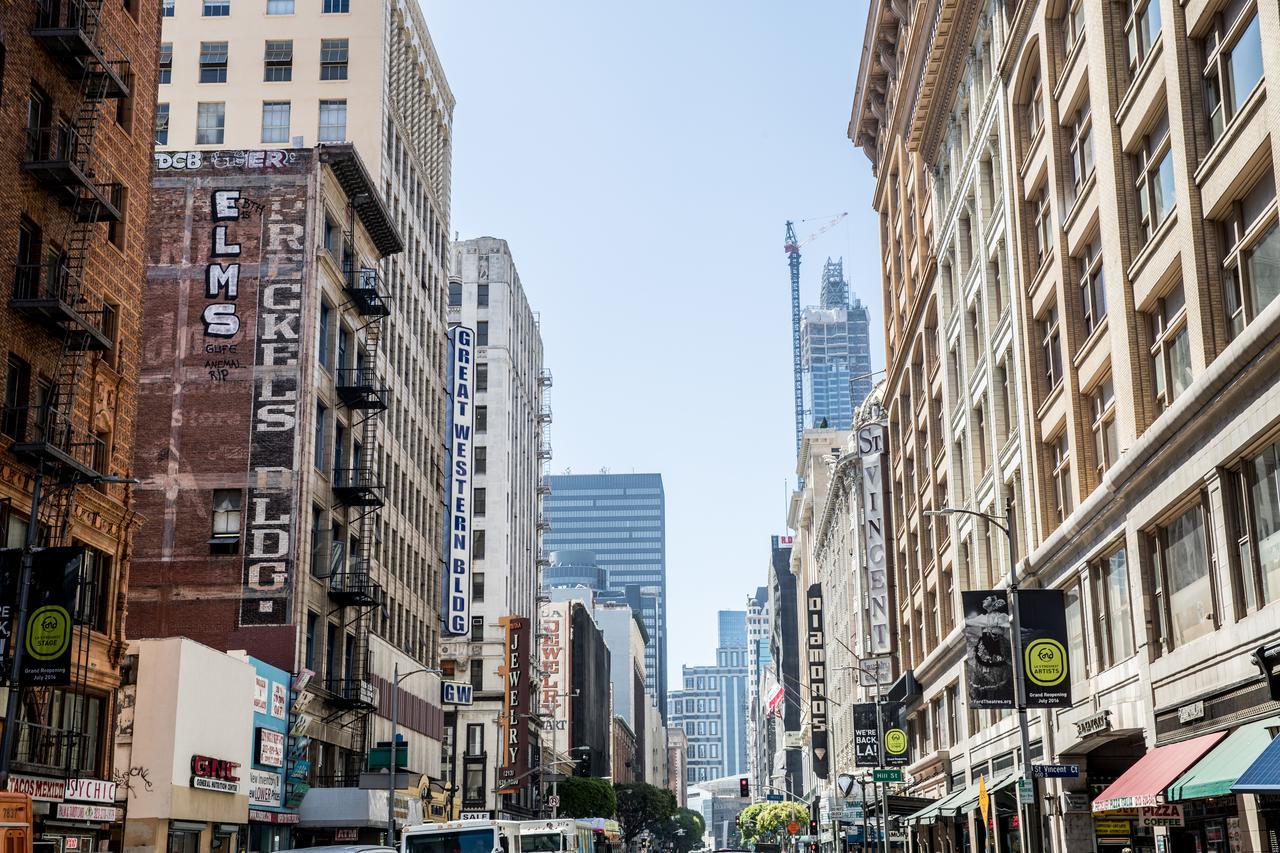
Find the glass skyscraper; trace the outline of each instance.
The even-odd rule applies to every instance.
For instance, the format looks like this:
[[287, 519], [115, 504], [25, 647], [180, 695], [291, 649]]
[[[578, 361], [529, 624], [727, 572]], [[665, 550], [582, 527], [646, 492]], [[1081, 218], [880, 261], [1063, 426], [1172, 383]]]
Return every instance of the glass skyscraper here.
[[683, 688], [672, 691], [670, 725], [684, 729], [688, 743], [686, 782], [690, 785], [746, 772], [749, 768], [747, 723], [748, 699], [748, 648], [747, 612], [743, 611], [719, 611], [719, 639], [714, 666], [683, 666]]
[[859, 299], [849, 302], [848, 285], [844, 278], [842, 260], [828, 260], [824, 266], [819, 306], [805, 308], [801, 316], [801, 378], [805, 428], [826, 427], [845, 430], [851, 429], [854, 410], [861, 405], [873, 388], [871, 373], [869, 312]]
[[652, 601], [652, 605], [638, 607], [649, 640], [646, 649], [646, 691], [655, 699], [665, 721], [667, 684], [666, 618], [665, 503], [661, 474], [594, 474], [590, 475], [551, 475], [545, 478], [551, 493], [543, 499], [543, 512], [551, 527], [542, 537], [544, 551], [591, 551], [606, 576], [606, 591]]

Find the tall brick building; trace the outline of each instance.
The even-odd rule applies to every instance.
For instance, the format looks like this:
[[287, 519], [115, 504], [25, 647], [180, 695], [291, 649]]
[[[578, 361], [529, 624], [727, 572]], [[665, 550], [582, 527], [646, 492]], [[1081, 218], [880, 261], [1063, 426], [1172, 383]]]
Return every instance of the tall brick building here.
[[[311, 149], [157, 152], [148, 261], [141, 402], [151, 415], [140, 428], [136, 456], [139, 507], [151, 521], [138, 537], [130, 600], [132, 637], [185, 635], [218, 649], [239, 649], [298, 676], [295, 687], [305, 698], [293, 710], [290, 766], [312, 787], [353, 787], [359, 779], [372, 716], [389, 716], [391, 666], [409, 662], [370, 652], [370, 633], [384, 634], [396, 564], [385, 530], [386, 448], [378, 425], [389, 406], [384, 329], [399, 317], [376, 268], [381, 260], [402, 250], [401, 237], [353, 146], [338, 143]], [[438, 776], [441, 716], [435, 699], [416, 714], [406, 686], [400, 730], [412, 740], [412, 770]], [[423, 678], [415, 696], [431, 696], [432, 683]]]
[[[42, 621], [35, 634], [6, 620], [5, 640], [51, 640], [39, 631], [53, 629], [61, 655], [51, 661], [28, 653], [12, 674], [22, 689], [6, 692], [3, 775], [11, 789], [57, 793], [69, 778], [110, 779], [112, 722], [123, 651], [125, 605], [131, 534], [140, 521], [129, 491], [139, 363], [139, 332], [160, 20], [158, 9], [144, 4], [67, 0], [5, 4], [0, 15], [0, 164], [6, 203], [0, 217], [0, 250], [9, 261], [0, 277], [0, 332], [5, 360], [5, 394], [0, 429], [0, 544], [7, 548], [0, 571], [0, 597], [9, 617], [54, 612], [61, 616]], [[73, 832], [47, 823], [53, 811], [43, 804], [36, 809], [38, 829], [48, 837], [106, 838], [111, 826], [105, 822]], [[24, 556], [34, 584], [19, 585]], [[30, 524], [34, 489], [40, 492], [35, 524]], [[68, 550], [22, 552], [24, 545]]]

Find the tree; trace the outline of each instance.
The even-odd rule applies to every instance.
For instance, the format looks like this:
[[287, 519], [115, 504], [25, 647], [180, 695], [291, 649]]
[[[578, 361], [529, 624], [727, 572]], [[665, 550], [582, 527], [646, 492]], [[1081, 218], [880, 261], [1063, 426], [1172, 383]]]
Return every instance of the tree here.
[[736, 821], [740, 837], [744, 843], [754, 842], [760, 836], [760, 831], [757, 826], [757, 820], [760, 815], [772, 803], [764, 802], [756, 802], [746, 807], [738, 814]]
[[622, 826], [625, 838], [629, 842], [646, 830], [652, 831], [660, 824], [669, 820], [677, 810], [676, 798], [672, 792], [641, 782], [614, 784], [617, 806], [617, 818]]
[[800, 803], [788, 802], [771, 802], [756, 816], [755, 823], [756, 829], [760, 835], [769, 834], [776, 840], [786, 836], [788, 824], [794, 821], [799, 824], [807, 831], [809, 819], [809, 812], [806, 806]]
[[660, 848], [669, 848], [679, 853], [685, 853], [701, 847], [706, 828], [704, 819], [700, 813], [686, 808], [678, 808], [668, 821], [658, 824], [651, 830]]
[[593, 817], [612, 818], [617, 810], [617, 802], [613, 787], [607, 780], [594, 777], [569, 776], [558, 783], [558, 793], [560, 797], [559, 814], [564, 817], [581, 818]]

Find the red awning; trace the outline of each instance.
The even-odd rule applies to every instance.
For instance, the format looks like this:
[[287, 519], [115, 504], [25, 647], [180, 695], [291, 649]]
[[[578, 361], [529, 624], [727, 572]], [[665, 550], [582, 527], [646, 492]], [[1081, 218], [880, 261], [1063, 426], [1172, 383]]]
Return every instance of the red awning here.
[[1165, 789], [1225, 736], [1227, 732], [1217, 732], [1150, 750], [1097, 797], [1092, 804], [1092, 811], [1097, 812], [1162, 804]]

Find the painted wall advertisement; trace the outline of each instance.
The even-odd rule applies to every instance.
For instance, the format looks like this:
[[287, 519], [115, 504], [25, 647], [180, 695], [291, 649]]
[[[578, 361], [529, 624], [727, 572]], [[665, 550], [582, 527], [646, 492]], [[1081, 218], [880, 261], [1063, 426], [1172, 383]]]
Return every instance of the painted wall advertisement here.
[[466, 326], [455, 326], [450, 329], [451, 368], [449, 382], [450, 408], [447, 429], [450, 439], [449, 482], [448, 490], [447, 567], [445, 574], [445, 605], [443, 617], [445, 633], [455, 636], [466, 635], [470, 629], [470, 603], [472, 591], [471, 565], [472, 435], [474, 420], [472, 384], [473, 376], [474, 332]]
[[1027, 707], [1040, 708], [1071, 707], [1069, 658], [1064, 591], [1055, 589], [1018, 590], [1018, 602], [1025, 690]]
[[571, 602], [550, 602], [540, 606], [540, 619], [539, 664], [542, 675], [539, 693], [539, 711], [544, 719], [544, 736], [548, 724], [551, 730], [551, 744], [556, 753], [567, 754], [569, 750], [568, 724], [570, 712], [569, 696], [572, 691], [571, 675], [572, 671], [569, 616], [572, 606]]
[[499, 792], [515, 793], [524, 782], [524, 775], [529, 768], [529, 716], [532, 709], [530, 675], [530, 623], [523, 617], [504, 617], [506, 653], [500, 672], [504, 680], [503, 713], [501, 731], [503, 740], [502, 757], [498, 775]]
[[973, 590], [961, 592], [964, 614], [963, 634], [966, 650], [965, 664], [969, 706], [973, 708], [997, 708], [1012, 707], [1014, 703], [1014, 686], [1010, 618], [1007, 596], [1004, 590]]
[[881, 754], [879, 732], [876, 717], [877, 712], [876, 705], [872, 703], [860, 703], [853, 706], [853, 717], [855, 756], [855, 767], [881, 767]]
[[828, 706], [826, 694], [826, 664], [822, 584], [816, 583], [809, 586], [807, 592], [807, 611], [808, 619], [807, 642], [807, 664], [810, 689], [810, 733], [813, 773], [817, 778], [827, 779], [829, 771], [828, 736]]
[[890, 616], [890, 573], [888, 544], [890, 534], [887, 507], [885, 441], [886, 432], [884, 423], [873, 423], [860, 428], [857, 433], [858, 447], [861, 463], [864, 536], [864, 573], [865, 605], [868, 617], [867, 647], [871, 655], [886, 655], [892, 651], [892, 634]]

